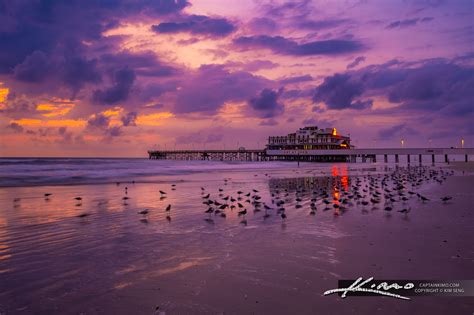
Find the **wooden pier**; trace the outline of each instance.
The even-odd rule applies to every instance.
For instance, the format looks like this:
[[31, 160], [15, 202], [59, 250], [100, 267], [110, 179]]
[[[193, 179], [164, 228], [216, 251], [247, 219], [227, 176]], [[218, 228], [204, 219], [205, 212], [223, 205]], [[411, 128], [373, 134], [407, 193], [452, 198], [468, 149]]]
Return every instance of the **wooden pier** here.
[[324, 150], [220, 150], [154, 150], [148, 151], [149, 159], [184, 160], [207, 160], [230, 161], [290, 161], [323, 162], [356, 162], [359, 160], [362, 162], [377, 162], [377, 158], [382, 158], [386, 164], [391, 160], [396, 163], [400, 163], [400, 157], [404, 157], [407, 163], [417, 162], [422, 163], [424, 156], [430, 156], [431, 163], [440, 162], [450, 163], [450, 156], [462, 156], [465, 162], [469, 161], [469, 156], [474, 155], [474, 148], [382, 148], [378, 149], [346, 149]]
[[268, 160], [264, 150], [167, 150], [162, 151], [148, 151], [149, 157], [151, 159], [183, 160], [209, 160], [232, 161], [263, 161]]

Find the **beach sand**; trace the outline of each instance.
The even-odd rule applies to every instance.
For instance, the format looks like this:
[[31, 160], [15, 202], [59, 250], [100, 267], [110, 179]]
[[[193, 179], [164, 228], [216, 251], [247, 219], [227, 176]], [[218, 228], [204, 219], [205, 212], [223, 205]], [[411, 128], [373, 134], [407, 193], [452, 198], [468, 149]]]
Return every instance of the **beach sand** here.
[[[396, 166], [339, 164], [320, 166], [288, 164], [286, 169], [239, 170], [208, 174], [193, 174], [163, 177], [156, 183], [142, 182], [114, 184], [20, 187], [2, 188], [0, 195], [0, 314], [292, 314], [366, 314], [375, 312], [389, 314], [473, 314], [474, 297], [413, 297], [408, 301], [378, 296], [341, 298], [337, 295], [322, 296], [326, 290], [337, 288], [338, 280], [374, 277], [378, 279], [396, 279], [457, 280], [474, 279], [474, 249], [472, 238], [474, 227], [474, 183], [473, 164], [452, 163], [442, 168], [455, 170], [443, 183], [430, 182], [415, 189], [431, 200], [423, 203], [414, 196], [404, 204], [397, 203], [392, 211], [383, 211], [383, 205], [365, 207], [355, 203], [344, 211], [332, 208], [325, 212], [319, 202], [316, 215], [310, 215], [310, 192], [300, 193], [302, 208], [296, 208], [295, 191], [299, 187], [321, 187], [334, 182], [350, 187], [359, 176], [391, 173]], [[289, 201], [285, 204], [287, 219], [283, 220], [271, 209], [269, 219], [263, 220], [263, 211], [255, 212], [248, 204], [247, 225], [243, 225], [235, 210], [226, 209], [227, 219], [203, 212], [208, 208], [203, 203], [201, 187], [215, 199], [229, 195], [236, 197], [238, 189], [247, 192], [256, 189], [264, 202], [276, 209], [271, 202], [271, 192], [288, 189]], [[167, 221], [165, 207], [170, 204], [171, 221]], [[454, 197], [447, 203], [442, 203], [440, 197], [447, 195]], [[406, 215], [396, 211], [411, 206], [411, 212]], [[160, 200], [159, 190], [167, 191], [166, 198]], [[148, 216], [136, 213], [149, 208]], [[126, 186], [129, 199], [123, 200]], [[46, 201], [43, 193], [53, 193]], [[82, 197], [82, 201], [73, 200], [78, 196]], [[214, 224], [206, 222], [211, 217]]]

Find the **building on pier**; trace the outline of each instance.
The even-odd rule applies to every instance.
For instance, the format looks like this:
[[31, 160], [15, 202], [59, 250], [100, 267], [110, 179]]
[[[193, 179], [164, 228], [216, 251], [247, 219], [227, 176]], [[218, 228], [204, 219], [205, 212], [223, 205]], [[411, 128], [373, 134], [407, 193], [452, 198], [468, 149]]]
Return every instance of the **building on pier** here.
[[346, 149], [354, 148], [350, 142], [350, 137], [338, 134], [336, 128], [328, 128], [320, 129], [316, 126], [307, 126], [300, 129], [294, 133], [291, 133], [286, 136], [270, 136], [268, 139], [268, 143], [266, 147], [267, 150], [323, 150]]

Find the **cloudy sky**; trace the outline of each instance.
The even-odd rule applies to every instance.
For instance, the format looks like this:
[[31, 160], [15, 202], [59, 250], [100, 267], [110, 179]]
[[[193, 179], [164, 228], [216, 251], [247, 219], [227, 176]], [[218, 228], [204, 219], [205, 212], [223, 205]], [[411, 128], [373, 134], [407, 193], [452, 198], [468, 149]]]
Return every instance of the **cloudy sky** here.
[[68, 0], [0, 0], [0, 156], [144, 156], [149, 148], [261, 148], [269, 135], [287, 134], [305, 125], [337, 128], [340, 133], [350, 134], [357, 147], [378, 147], [399, 146], [403, 137], [406, 146], [459, 146], [463, 137], [466, 146], [474, 146], [474, 2], [470, 0], [341, 0], [285, 1], [259, 0]]

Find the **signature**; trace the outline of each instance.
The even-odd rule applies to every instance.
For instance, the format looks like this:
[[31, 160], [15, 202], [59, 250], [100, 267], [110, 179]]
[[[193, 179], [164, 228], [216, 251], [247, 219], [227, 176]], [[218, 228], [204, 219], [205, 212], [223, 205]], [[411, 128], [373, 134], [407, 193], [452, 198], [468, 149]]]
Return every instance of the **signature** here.
[[325, 291], [323, 295], [329, 295], [335, 293], [343, 292], [340, 298], [345, 298], [348, 292], [368, 292], [400, 299], [409, 300], [411, 299], [407, 297], [397, 294], [391, 293], [386, 291], [393, 289], [399, 290], [401, 289], [408, 290], [414, 287], [414, 283], [407, 283], [403, 286], [396, 283], [388, 284], [387, 282], [383, 282], [377, 285], [373, 284], [368, 288], [364, 288], [364, 286], [370, 283], [373, 279], [373, 276], [365, 280], [361, 277], [360, 277], [355, 281], [347, 288], [342, 288]]

